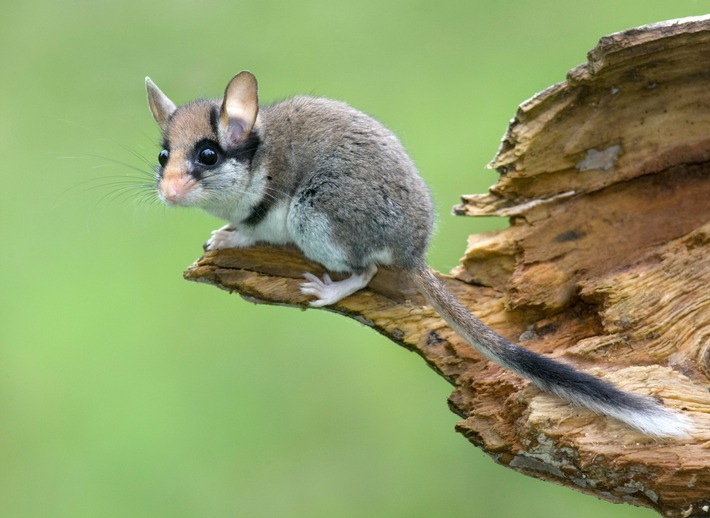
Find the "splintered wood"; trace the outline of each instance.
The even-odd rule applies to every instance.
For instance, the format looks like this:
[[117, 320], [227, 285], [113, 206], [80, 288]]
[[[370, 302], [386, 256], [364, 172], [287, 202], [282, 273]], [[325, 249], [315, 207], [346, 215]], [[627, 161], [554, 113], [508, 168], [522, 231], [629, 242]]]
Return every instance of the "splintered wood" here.
[[[566, 81], [546, 89], [521, 105], [492, 164], [502, 175], [488, 194], [464, 196], [454, 213], [469, 216], [496, 215], [510, 218], [509, 229], [471, 237], [463, 263], [448, 276], [442, 276], [450, 290], [490, 327], [524, 347], [569, 363], [612, 382], [624, 390], [660, 397], [668, 407], [686, 412], [695, 427], [691, 438], [681, 441], [654, 441], [612, 420], [572, 406], [531, 386], [528, 382], [487, 361], [450, 330], [397, 271], [381, 270], [368, 288], [327, 309], [354, 318], [417, 353], [455, 387], [449, 406], [463, 418], [456, 429], [502, 464], [537, 478], [549, 480], [608, 500], [650, 507], [667, 516], [710, 516], [710, 128], [710, 16], [651, 25], [604, 37], [588, 55], [589, 62], [570, 71]], [[302, 272], [324, 273], [321, 266], [307, 262], [296, 250], [259, 246], [207, 253], [184, 273], [187, 279], [212, 284], [257, 302], [305, 307], [308, 301], [298, 290]]]

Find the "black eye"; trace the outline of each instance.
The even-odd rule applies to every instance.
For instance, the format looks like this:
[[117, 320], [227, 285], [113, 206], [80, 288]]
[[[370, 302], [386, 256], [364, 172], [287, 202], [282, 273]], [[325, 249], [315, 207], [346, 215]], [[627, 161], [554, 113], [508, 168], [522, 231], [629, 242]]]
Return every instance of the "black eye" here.
[[218, 153], [214, 148], [210, 147], [206, 147], [198, 153], [198, 161], [202, 164], [207, 166], [211, 166], [217, 163], [218, 159]]
[[163, 168], [167, 164], [169, 157], [169, 152], [167, 149], [164, 149], [159, 153], [158, 158], [159, 163]]

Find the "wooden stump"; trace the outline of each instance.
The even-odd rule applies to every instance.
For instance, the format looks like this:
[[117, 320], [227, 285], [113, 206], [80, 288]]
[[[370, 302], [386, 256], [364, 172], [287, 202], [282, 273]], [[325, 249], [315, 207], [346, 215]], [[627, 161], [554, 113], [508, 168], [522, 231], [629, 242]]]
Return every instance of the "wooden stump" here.
[[[710, 252], [710, 16], [644, 26], [602, 38], [588, 56], [588, 62], [570, 71], [566, 81], [546, 89], [521, 105], [491, 166], [501, 173], [499, 182], [485, 195], [464, 196], [454, 211], [458, 215], [508, 217], [511, 225], [503, 231], [471, 236], [463, 263], [444, 279], [449, 287], [480, 319], [505, 337], [539, 353], [555, 357], [615, 383], [621, 389], [660, 397], [668, 407], [685, 411], [696, 426], [691, 439], [679, 442], [651, 440], [615, 421], [572, 406], [531, 386], [528, 382], [487, 361], [457, 336], [396, 271], [381, 270], [368, 288], [327, 309], [369, 325], [398, 344], [415, 351], [454, 386], [449, 407], [462, 418], [457, 430], [499, 462], [515, 470], [614, 501], [650, 507], [668, 516], [710, 516]], [[185, 279], [212, 284], [259, 303], [306, 306], [307, 302], [298, 289], [303, 271], [324, 272], [293, 249], [259, 247], [208, 252], [185, 272]]]

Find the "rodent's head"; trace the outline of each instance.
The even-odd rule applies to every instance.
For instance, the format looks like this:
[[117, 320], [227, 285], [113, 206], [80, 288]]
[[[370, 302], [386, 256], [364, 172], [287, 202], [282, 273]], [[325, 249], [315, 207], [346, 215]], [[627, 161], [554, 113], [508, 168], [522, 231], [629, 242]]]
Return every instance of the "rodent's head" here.
[[222, 100], [200, 100], [178, 107], [147, 77], [146, 84], [150, 109], [162, 132], [163, 138], [162, 149], [158, 155], [157, 178], [157, 190], [160, 198], [168, 205], [196, 206], [208, 210], [215, 210], [245, 195], [250, 164], [260, 140], [255, 127], [258, 113], [257, 79], [250, 73], [243, 70], [229, 82]]

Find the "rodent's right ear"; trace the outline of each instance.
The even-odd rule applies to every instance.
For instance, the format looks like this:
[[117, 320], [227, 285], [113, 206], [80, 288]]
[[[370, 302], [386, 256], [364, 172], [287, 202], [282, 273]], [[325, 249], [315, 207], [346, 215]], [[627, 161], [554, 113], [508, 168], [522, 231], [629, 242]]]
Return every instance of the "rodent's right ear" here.
[[176, 105], [155, 85], [149, 77], [146, 77], [145, 80], [148, 99], [150, 109], [155, 120], [161, 129], [164, 130], [168, 120], [172, 114], [176, 109]]
[[226, 88], [220, 112], [219, 129], [219, 136], [222, 146], [227, 149], [240, 143], [249, 135], [256, 121], [258, 110], [258, 88], [256, 78], [249, 71], [243, 71], [232, 78]]

